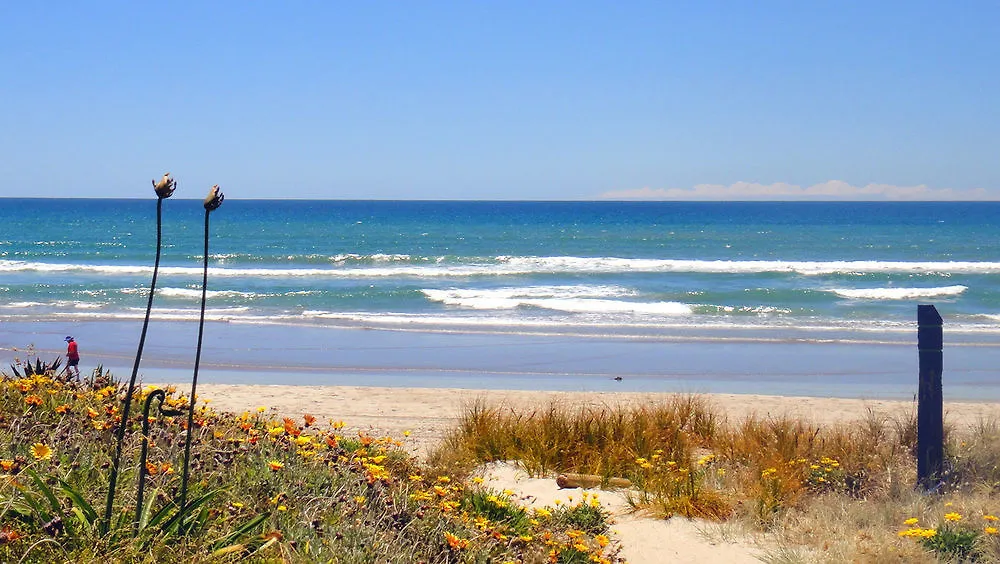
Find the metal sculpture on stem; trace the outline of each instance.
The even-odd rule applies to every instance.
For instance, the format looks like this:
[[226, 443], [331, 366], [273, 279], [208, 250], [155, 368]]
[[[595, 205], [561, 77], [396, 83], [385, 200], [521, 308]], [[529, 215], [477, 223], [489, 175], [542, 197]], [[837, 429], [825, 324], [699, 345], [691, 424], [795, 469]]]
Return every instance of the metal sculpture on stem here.
[[126, 391], [122, 406], [121, 419], [116, 431], [116, 447], [114, 457], [111, 466], [111, 471], [104, 515], [100, 525], [102, 534], [106, 534], [109, 528], [122, 454], [125, 433], [128, 421], [132, 398], [147, 331], [156, 283], [161, 253], [162, 241], [162, 204], [164, 200], [172, 196], [176, 188], [176, 182], [167, 172], [159, 182], [152, 181], [153, 188], [157, 196], [156, 220], [157, 224], [156, 237], [156, 252], [146, 311], [132, 373]]
[[149, 393], [144, 403], [142, 426], [142, 441], [140, 453], [138, 481], [135, 517], [133, 527], [134, 533], [138, 534], [140, 529], [144, 496], [145, 480], [148, 473], [147, 461], [150, 419], [149, 415], [154, 401], [159, 401], [159, 414], [165, 416], [174, 416], [183, 414], [183, 411], [164, 409], [163, 405], [166, 398], [166, 392], [160, 388]]
[[224, 200], [224, 196], [217, 185], [213, 185], [204, 201], [205, 214], [204, 219], [204, 235], [203, 276], [199, 328], [192, 384], [189, 401], [182, 479], [180, 495], [180, 511], [184, 511], [186, 503], [190, 456], [194, 418], [197, 384], [202, 346], [206, 303], [209, 248], [209, 220], [211, 212], [219, 208]]

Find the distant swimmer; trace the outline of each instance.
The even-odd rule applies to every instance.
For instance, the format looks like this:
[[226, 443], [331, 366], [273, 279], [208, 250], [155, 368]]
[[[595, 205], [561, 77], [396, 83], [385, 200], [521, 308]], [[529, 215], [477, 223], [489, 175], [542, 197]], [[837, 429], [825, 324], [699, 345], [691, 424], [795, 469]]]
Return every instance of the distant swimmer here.
[[613, 378], [615, 381], [621, 381], [624, 379], [620, 376], [617, 376]]

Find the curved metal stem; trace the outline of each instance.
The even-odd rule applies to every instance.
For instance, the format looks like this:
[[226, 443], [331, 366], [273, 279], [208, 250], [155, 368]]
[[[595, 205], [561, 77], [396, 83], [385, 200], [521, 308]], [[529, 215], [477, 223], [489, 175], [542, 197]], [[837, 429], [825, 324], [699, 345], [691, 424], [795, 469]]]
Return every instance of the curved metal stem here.
[[142, 434], [142, 440], [139, 463], [138, 487], [137, 492], [136, 510], [134, 524], [134, 533], [138, 534], [140, 528], [144, 494], [145, 481], [148, 471], [146, 466], [148, 449], [149, 435], [149, 414], [153, 401], [158, 399], [160, 403], [160, 410], [162, 414], [162, 406], [165, 399], [165, 391], [158, 389], [150, 393], [146, 399], [143, 409]]
[[114, 458], [111, 467], [111, 472], [105, 510], [100, 529], [103, 534], [107, 534], [109, 528], [119, 471], [124, 440], [131, 404], [147, 331], [155, 289], [161, 253], [162, 237], [162, 208], [163, 198], [158, 198], [156, 212], [157, 229], [156, 234], [156, 251], [153, 272], [145, 315], [132, 372], [123, 402], [121, 416], [121, 421], [116, 432], [116, 446]]
[[206, 209], [204, 224], [203, 276], [199, 328], [192, 384], [190, 395], [185, 445], [185, 449], [180, 499], [180, 507], [183, 512], [186, 503], [191, 445], [194, 419], [194, 408], [202, 347], [204, 328], [207, 288], [209, 245], [209, 224], [210, 210]]

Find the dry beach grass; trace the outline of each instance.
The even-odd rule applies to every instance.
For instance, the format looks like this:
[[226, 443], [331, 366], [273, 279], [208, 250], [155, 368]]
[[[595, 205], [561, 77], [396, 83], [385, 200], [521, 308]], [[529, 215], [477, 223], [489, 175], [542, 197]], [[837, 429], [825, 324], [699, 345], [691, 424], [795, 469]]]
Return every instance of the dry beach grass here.
[[[510, 470], [502, 471], [498, 485], [518, 490], [531, 501], [559, 496], [551, 472], [582, 471], [607, 476], [624, 474], [645, 487], [645, 494], [608, 494], [626, 558], [654, 563], [666, 546], [684, 547], [674, 558], [707, 561], [927, 561], [952, 554], [950, 544], [937, 551], [907, 530], [940, 530], [939, 540], [954, 532], [975, 531], [969, 543], [983, 561], [994, 561], [997, 553], [989, 519], [1000, 509], [993, 493], [1000, 477], [994, 470], [1000, 458], [999, 405], [970, 402], [945, 404], [954, 486], [941, 495], [927, 496], [914, 491], [915, 472], [912, 457], [915, 406], [912, 402], [740, 395], [677, 396], [672, 394], [509, 391], [343, 387], [276, 387], [206, 386], [205, 392], [218, 408], [239, 409], [261, 403], [282, 412], [308, 411], [348, 421], [362, 429], [395, 432], [412, 431], [411, 450], [455, 472], [491, 460], [516, 460], [531, 473], [514, 480]], [[723, 522], [658, 518], [687, 512]], [[675, 487], [680, 476], [688, 480], [697, 475], [695, 487]], [[952, 513], [963, 516], [956, 522], [944, 518]], [[717, 507], [702, 515], [705, 504]], [[655, 429], [672, 429], [668, 437]], [[918, 526], [904, 524], [916, 517]]]

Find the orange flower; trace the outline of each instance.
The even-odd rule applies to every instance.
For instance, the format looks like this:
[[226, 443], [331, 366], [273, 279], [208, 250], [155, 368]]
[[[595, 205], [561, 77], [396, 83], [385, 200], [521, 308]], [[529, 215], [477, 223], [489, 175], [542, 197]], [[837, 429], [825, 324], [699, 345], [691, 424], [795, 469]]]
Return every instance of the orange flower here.
[[18, 540], [24, 536], [17, 531], [7, 527], [3, 527], [0, 531], [0, 545], [1, 545]]
[[314, 424], [316, 420], [315, 416], [309, 414], [305, 414], [304, 417], [304, 422], [306, 427], [308, 427]]
[[268, 462], [268, 466], [270, 470], [275, 471], [275, 472], [284, 468], [284, 464], [278, 461], [273, 460]]
[[146, 470], [149, 475], [155, 475], [158, 473], [159, 469], [155, 464], [148, 462], [145, 463]]
[[3, 471], [8, 472], [12, 470], [15, 464], [13, 460], [0, 460], [0, 467]]
[[331, 448], [337, 448], [338, 444], [338, 442], [336, 436], [332, 435], [325, 437], [325, 441], [327, 445]]
[[448, 532], [444, 532], [444, 536], [450, 548], [454, 550], [461, 550], [467, 548], [469, 544], [469, 540], [460, 538]]
[[62, 414], [67, 413], [71, 411], [71, 406], [68, 404], [64, 404], [57, 406], [55, 409], [56, 412]]
[[92, 418], [96, 418], [99, 414], [100, 413], [91, 408], [87, 408], [87, 412], [89, 417]]
[[25, 398], [25, 402], [29, 405], [40, 406], [43, 402], [42, 398], [36, 395], [30, 395]]
[[301, 434], [301, 430], [297, 426], [294, 420], [290, 418], [287, 417], [283, 418], [284, 428], [285, 432], [290, 435], [296, 437]]

